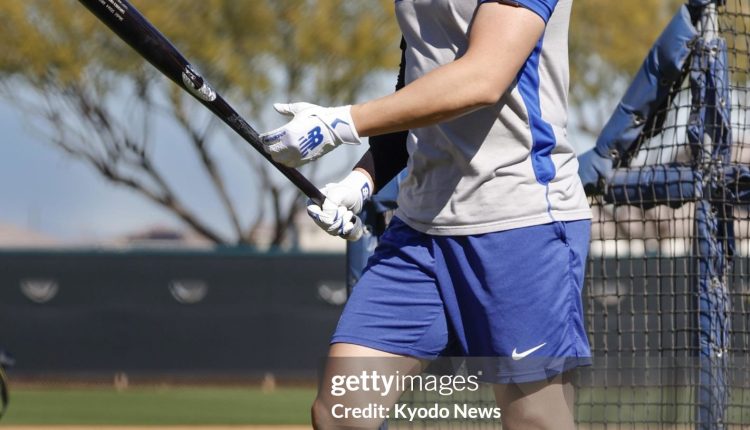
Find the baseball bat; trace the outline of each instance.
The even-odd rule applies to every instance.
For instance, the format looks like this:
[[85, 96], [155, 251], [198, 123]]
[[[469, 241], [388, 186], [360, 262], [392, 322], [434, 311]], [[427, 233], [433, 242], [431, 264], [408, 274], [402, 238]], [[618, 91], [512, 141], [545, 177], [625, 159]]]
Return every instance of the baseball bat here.
[[316, 204], [322, 205], [325, 198], [321, 192], [298, 171], [275, 162], [263, 149], [258, 133], [223, 98], [197, 71], [173, 45], [170, 41], [153, 26], [137, 9], [126, 0], [78, 0], [102, 22], [150, 63], [171, 80], [188, 92], [230, 127], [254, 148]]

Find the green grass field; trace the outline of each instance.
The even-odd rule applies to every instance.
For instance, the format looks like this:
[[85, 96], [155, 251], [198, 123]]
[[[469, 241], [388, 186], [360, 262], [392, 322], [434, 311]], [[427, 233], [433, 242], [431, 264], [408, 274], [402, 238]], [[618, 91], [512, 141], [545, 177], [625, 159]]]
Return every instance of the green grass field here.
[[138, 387], [119, 392], [111, 388], [16, 388], [12, 390], [11, 404], [7, 415], [1, 422], [5, 425], [147, 425], [153, 426], [170, 425], [257, 425], [310, 424], [309, 407], [315, 396], [315, 388], [285, 388], [266, 393], [257, 388], [173, 387]]
[[[2, 425], [89, 425], [112, 426], [199, 426], [254, 425], [294, 425], [309, 426], [309, 408], [315, 396], [315, 388], [280, 388], [267, 393], [256, 387], [231, 387], [137, 386], [120, 392], [107, 387], [85, 388], [16, 387], [12, 389], [11, 405], [7, 415], [2, 421]], [[583, 389], [579, 391], [577, 415], [581, 423], [688, 423], [693, 421], [694, 410], [692, 392], [682, 389], [653, 388], [633, 390], [612, 388], [607, 390], [599, 389]], [[744, 406], [750, 399], [750, 390], [737, 390], [732, 393], [732, 405], [727, 412], [727, 421], [743, 428], [750, 428], [750, 414]], [[417, 395], [416, 403], [431, 404], [442, 399]], [[491, 390], [483, 390], [480, 398], [492, 405]], [[475, 397], [457, 398], [451, 401], [473, 403], [479, 400]]]

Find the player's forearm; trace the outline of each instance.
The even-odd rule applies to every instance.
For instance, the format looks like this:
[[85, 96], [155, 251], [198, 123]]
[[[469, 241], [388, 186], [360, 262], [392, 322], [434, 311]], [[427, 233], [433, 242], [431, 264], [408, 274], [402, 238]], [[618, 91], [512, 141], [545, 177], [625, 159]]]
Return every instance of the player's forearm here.
[[[352, 117], [361, 136], [370, 136], [417, 128], [445, 121], [494, 103], [500, 98], [501, 93], [488, 85], [483, 85], [476, 80], [483, 78], [473, 65], [465, 65], [455, 61], [414, 82], [398, 92], [382, 98], [352, 106]], [[467, 82], [479, 83], [467, 85]], [[512, 79], [506, 86], [510, 85]]]
[[526, 9], [496, 4], [487, 4], [480, 7], [474, 22], [466, 54], [457, 60], [436, 69], [411, 83], [398, 92], [382, 98], [352, 106], [352, 117], [361, 136], [369, 136], [423, 127], [452, 119], [477, 109], [496, 103], [510, 86], [539, 39], [544, 29], [544, 21], [532, 12]]

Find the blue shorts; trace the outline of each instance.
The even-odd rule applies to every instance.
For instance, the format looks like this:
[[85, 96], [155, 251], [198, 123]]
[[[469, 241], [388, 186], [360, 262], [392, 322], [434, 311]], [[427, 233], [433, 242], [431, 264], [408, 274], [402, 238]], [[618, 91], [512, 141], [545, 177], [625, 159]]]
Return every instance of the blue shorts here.
[[495, 358], [492, 365], [493, 383], [521, 383], [545, 379], [577, 366], [590, 364], [590, 350], [584, 325], [581, 295], [591, 225], [589, 220], [553, 223], [473, 236], [433, 236], [416, 231], [396, 217], [388, 227], [346, 305], [331, 343], [352, 343], [395, 354], [431, 359], [443, 356]]

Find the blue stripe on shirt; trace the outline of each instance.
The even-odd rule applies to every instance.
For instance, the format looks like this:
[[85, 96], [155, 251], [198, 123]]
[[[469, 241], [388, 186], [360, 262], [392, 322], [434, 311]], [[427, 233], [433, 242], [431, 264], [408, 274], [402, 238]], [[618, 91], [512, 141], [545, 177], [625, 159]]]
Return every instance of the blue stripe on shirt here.
[[531, 152], [532, 164], [537, 181], [542, 185], [546, 185], [555, 177], [556, 171], [551, 155], [557, 143], [552, 126], [542, 118], [540, 94], [539, 62], [542, 50], [543, 38], [538, 42], [531, 55], [519, 73], [518, 78], [518, 89], [523, 99], [529, 118], [529, 124], [532, 137], [532, 148]]

